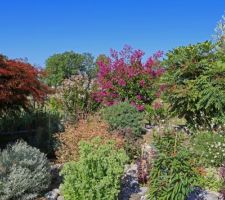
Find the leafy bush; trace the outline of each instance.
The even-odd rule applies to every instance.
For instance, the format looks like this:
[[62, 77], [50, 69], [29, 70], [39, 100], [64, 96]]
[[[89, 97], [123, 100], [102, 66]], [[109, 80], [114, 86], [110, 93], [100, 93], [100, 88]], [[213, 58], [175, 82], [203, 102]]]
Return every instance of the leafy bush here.
[[188, 195], [192, 190], [194, 186], [198, 185], [199, 175], [194, 168], [193, 161], [191, 160], [191, 156], [188, 151], [183, 149], [175, 154], [170, 156], [164, 154], [160, 154], [158, 158], [154, 162], [153, 167], [150, 173], [150, 177], [149, 198], [151, 199], [164, 200], [162, 199], [185, 200]]
[[95, 95], [97, 101], [102, 103], [105, 105], [112, 105], [118, 102], [127, 100], [139, 110], [144, 110], [144, 104], [150, 104], [157, 97], [163, 88], [159, 86], [157, 82], [158, 78], [163, 74], [164, 70], [160, 65], [160, 61], [159, 60], [162, 55], [162, 52], [158, 52], [151, 57], [147, 59], [145, 64], [142, 63], [144, 52], [140, 50], [133, 50], [130, 46], [125, 46], [121, 52], [118, 52], [112, 49], [110, 58], [102, 60], [98, 62], [99, 71], [97, 77], [99, 89]]
[[165, 64], [167, 67], [166, 73], [164, 79], [167, 85], [167, 91], [165, 96], [171, 107], [170, 111], [179, 116], [185, 118], [188, 124], [195, 128], [210, 128], [211, 130], [213, 124], [224, 124], [225, 102], [225, 67], [224, 63], [225, 59], [225, 54], [215, 50], [215, 45], [207, 41], [205, 42], [177, 48], [171, 51], [167, 55], [167, 60], [165, 60]]
[[134, 135], [131, 129], [123, 129], [118, 132], [119, 135], [123, 134], [122, 135], [124, 139], [124, 149], [126, 152], [126, 153], [130, 159], [130, 161], [136, 160], [136, 159], [140, 157], [141, 153], [141, 139], [143, 139], [135, 136], [137, 135]]
[[181, 200], [185, 200], [187, 196], [192, 190], [193, 187], [198, 185], [200, 174], [197, 169], [197, 165], [192, 157], [192, 155], [186, 147], [187, 145], [183, 135], [179, 132], [173, 130], [167, 129], [163, 135], [154, 135], [153, 143], [157, 150], [158, 157], [154, 160], [150, 174], [149, 193], [149, 198], [152, 199], [162, 200], [165, 199]]
[[0, 86], [1, 90], [0, 91], [0, 113], [1, 115], [10, 110], [11, 112], [21, 110], [21, 108], [26, 110], [32, 107], [33, 101], [34, 100], [37, 102], [43, 102], [46, 97], [48, 92], [49, 92], [49, 88], [40, 81], [39, 79], [42, 73], [38, 68], [36, 68], [27, 62], [23, 60], [12, 60], [0, 54], [0, 73], [1, 77]]
[[114, 144], [110, 142], [106, 144], [101, 144], [101, 141], [97, 138], [90, 143], [81, 142], [79, 147], [80, 149], [80, 158], [78, 162], [72, 162], [65, 165], [62, 172], [64, 176], [64, 182], [62, 186], [62, 189], [65, 200], [103, 200], [101, 199], [114, 200], [116, 199], [120, 189], [120, 179], [123, 173], [124, 169], [124, 165], [128, 158], [123, 150], [116, 150]]
[[59, 142], [59, 146], [56, 152], [57, 160], [57, 162], [63, 163], [71, 161], [77, 161], [79, 158], [79, 145], [78, 145], [81, 140], [84, 141], [90, 141], [94, 138], [96, 137], [100, 137], [102, 142], [102, 143], [106, 143], [110, 140], [116, 141], [115, 142], [118, 149], [124, 146], [124, 140], [122, 136], [117, 134], [110, 134], [108, 130], [108, 124], [103, 121], [96, 113], [94, 116], [88, 116], [87, 120], [79, 120], [79, 122], [75, 125], [77, 126], [68, 125], [65, 131], [65, 132], [57, 134], [57, 141]]
[[37, 149], [29, 146], [24, 142], [20, 141], [11, 146], [9, 146], [4, 150], [0, 154], [0, 200], [30, 200], [36, 197], [42, 192], [47, 189], [50, 182], [50, 168], [46, 156]]
[[145, 118], [147, 121], [149, 125], [159, 124], [164, 122], [167, 119], [168, 115], [167, 110], [163, 104], [159, 101], [154, 101], [152, 105], [146, 105], [145, 108]]
[[109, 123], [110, 129], [111, 131], [115, 130], [120, 131], [124, 129], [131, 129], [132, 133], [137, 136], [139, 136], [142, 134], [143, 130], [143, 114], [137, 111], [137, 109], [132, 106], [127, 102], [122, 102], [103, 109], [103, 118]]
[[175, 130], [171, 128], [167, 128], [167, 129], [160, 130], [164, 132], [163, 133], [162, 135], [157, 134], [157, 132], [154, 132], [153, 137], [153, 144], [157, 149], [159, 152], [164, 154], [170, 156], [183, 149], [184, 145], [183, 145], [185, 138], [182, 132], [175, 131]]
[[192, 140], [193, 146], [193, 152], [196, 156], [201, 161], [203, 165], [207, 166], [211, 166], [220, 167], [223, 163], [225, 160], [225, 139], [223, 135], [217, 133], [209, 132], [199, 132], [194, 135]]
[[9, 112], [5, 115], [0, 117], [0, 134], [1, 146], [6, 146], [4, 145], [8, 143], [22, 138], [24, 140], [30, 145], [39, 148], [43, 152], [48, 153], [46, 154], [51, 155], [54, 153], [54, 149], [56, 144], [56, 142], [54, 138], [54, 134], [63, 130], [63, 126], [61, 122], [61, 115], [57, 112], [53, 112], [45, 110], [42, 108], [37, 108], [29, 111], [31, 112], [20, 111], [22, 112], [12, 113]]
[[[73, 76], [69, 78], [71, 79], [66, 79], [63, 81], [61, 86], [57, 88], [57, 93], [55, 96], [55, 102], [61, 102], [61, 105], [62, 111], [65, 115], [67, 121], [71, 122], [75, 122], [79, 120], [79, 119], [83, 119], [86, 118], [87, 114], [91, 113], [97, 109], [99, 104], [93, 99], [92, 94], [95, 89], [96, 85], [94, 80], [89, 78], [87, 75], [76, 75], [78, 76]], [[59, 105], [56, 106], [60, 107]]]

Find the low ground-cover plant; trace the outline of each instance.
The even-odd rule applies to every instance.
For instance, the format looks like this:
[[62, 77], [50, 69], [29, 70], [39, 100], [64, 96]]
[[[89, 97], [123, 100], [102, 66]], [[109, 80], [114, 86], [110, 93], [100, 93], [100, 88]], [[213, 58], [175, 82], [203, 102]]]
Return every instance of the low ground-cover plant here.
[[201, 163], [203, 165], [206, 167], [210, 166], [215, 167], [219, 167], [224, 163], [225, 159], [225, 139], [223, 135], [213, 132], [198, 132], [193, 136], [192, 143], [192, 150], [193, 152]]
[[210, 191], [214, 191], [219, 192], [219, 191], [223, 185], [223, 180], [220, 176], [219, 171], [217, 168], [215, 168], [210, 167], [203, 170], [203, 176], [200, 177], [199, 182], [199, 186], [202, 186], [200, 187]]
[[202, 129], [211, 129], [213, 125], [224, 124], [225, 102], [225, 66], [224, 64], [225, 58], [224, 54], [216, 50], [215, 45], [211, 42], [208, 41], [194, 45], [184, 46], [176, 48], [173, 50], [168, 52], [165, 64], [167, 66], [164, 78], [167, 88], [165, 97], [171, 106], [169, 111], [180, 117], [184, 117], [189, 125], [193, 128]]
[[0, 200], [31, 200], [36, 198], [39, 194], [47, 189], [50, 182], [50, 169], [48, 161], [45, 154], [41, 153], [39, 150], [28, 145], [24, 142], [20, 141], [11, 146], [9, 146], [4, 150], [0, 154]]
[[111, 200], [116, 200], [120, 189], [120, 179], [123, 173], [124, 169], [124, 165], [128, 160], [124, 150], [116, 150], [115, 145], [111, 142], [105, 144], [101, 144], [100, 138], [96, 138], [90, 142], [81, 142], [79, 146], [80, 158], [78, 162], [72, 162], [65, 165], [62, 172], [64, 176], [64, 182], [62, 186], [62, 189], [65, 200], [100, 200], [104, 199]]
[[135, 107], [131, 106], [128, 102], [122, 102], [112, 106], [104, 108], [102, 112], [102, 115], [104, 119], [108, 122], [110, 130], [112, 131], [116, 130], [117, 131], [121, 131], [124, 129], [130, 129], [134, 135], [139, 136], [143, 133], [143, 126], [144, 128], [143, 119], [143, 114], [139, 112], [138, 111]]
[[95, 95], [97, 101], [102, 103], [105, 105], [112, 105], [119, 101], [123, 101], [127, 100], [134, 106], [139, 110], [144, 110], [145, 104], [151, 104], [154, 99], [158, 96], [163, 88], [159, 85], [158, 81], [159, 77], [163, 74], [164, 70], [160, 65], [160, 59], [162, 55], [160, 51], [155, 54], [147, 59], [146, 63], [143, 63], [144, 52], [140, 50], [133, 50], [130, 46], [125, 46], [122, 51], [118, 52], [114, 50], [111, 51], [111, 56], [105, 62], [100, 60], [97, 64], [99, 68], [97, 77], [99, 89]]

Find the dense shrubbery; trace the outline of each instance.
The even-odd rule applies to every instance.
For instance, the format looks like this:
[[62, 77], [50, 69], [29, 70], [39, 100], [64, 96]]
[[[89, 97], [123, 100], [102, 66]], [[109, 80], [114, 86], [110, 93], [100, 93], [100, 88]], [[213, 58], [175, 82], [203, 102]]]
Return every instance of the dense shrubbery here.
[[81, 76], [76, 76], [72, 77], [69, 79], [64, 81], [59, 89], [59, 98], [62, 104], [63, 112], [65, 113], [67, 121], [76, 121], [82, 118], [86, 118], [86, 115], [89, 114], [94, 111], [98, 108], [98, 103], [96, 103], [92, 97], [93, 90], [95, 90], [95, 86], [96, 86], [95, 82], [91, 79], [84, 75], [79, 75]]
[[16, 139], [22, 138], [27, 141], [30, 145], [39, 148], [43, 152], [50, 154], [54, 154], [54, 150], [56, 143], [55, 144], [54, 134], [63, 130], [63, 126], [60, 121], [61, 117], [59, 113], [55, 112], [48, 111], [42, 108], [38, 108], [27, 112], [16, 112], [11, 113], [9, 112], [0, 118], [0, 132], [1, 146], [4, 146], [5, 143], [13, 141]]
[[193, 142], [192, 140], [193, 146], [193, 152], [196, 156], [196, 158], [200, 159], [205, 167], [213, 166], [216, 167], [220, 167], [223, 163], [225, 159], [225, 140], [224, 135], [222, 135], [217, 133], [209, 132], [198, 132], [200, 133], [196, 133], [193, 137]]
[[103, 118], [109, 123], [110, 129], [111, 131], [115, 130], [119, 131], [123, 131], [125, 129], [130, 129], [135, 136], [140, 136], [143, 132], [143, 114], [139, 112], [138, 111], [135, 107], [131, 106], [128, 102], [122, 102], [103, 109]]
[[225, 55], [220, 52], [215, 50], [215, 45], [207, 41], [195, 45], [191, 45], [184, 47], [179, 47], [167, 53], [167, 59], [165, 63], [167, 67], [167, 72], [165, 78], [167, 86], [167, 92], [166, 97], [171, 106], [171, 110], [170, 111], [179, 116], [185, 118], [189, 125], [196, 128], [211, 128], [213, 124], [224, 124], [225, 102], [225, 63], [224, 65]]
[[182, 137], [179, 132], [170, 131], [168, 130], [165, 135], [154, 137], [154, 143], [158, 151], [158, 156], [155, 160], [152, 168], [150, 173], [150, 177], [149, 198], [152, 199], [163, 200], [161, 199], [185, 200], [190, 192], [192, 191], [193, 187], [198, 185], [200, 175], [197, 170], [194, 160], [191, 154], [188, 149], [184, 147]]
[[57, 162], [64, 163], [70, 161], [77, 161], [79, 158], [79, 145], [78, 145], [81, 140], [84, 141], [90, 141], [95, 137], [100, 137], [102, 142], [102, 143], [106, 143], [110, 140], [116, 141], [115, 142], [118, 149], [123, 147], [124, 145], [124, 140], [122, 136], [117, 134], [110, 134], [108, 130], [108, 124], [101, 120], [99, 115], [95, 115], [94, 116], [90, 116], [85, 120], [81, 120], [75, 125], [77, 126], [70, 125], [66, 128], [65, 132], [61, 134], [61, 133], [57, 134], [57, 139], [59, 143], [59, 147], [56, 152], [57, 160]]
[[146, 103], [150, 104], [160, 93], [163, 88], [164, 87], [160, 87], [157, 81], [162, 74], [163, 74], [164, 70], [160, 65], [159, 59], [162, 55], [162, 52], [158, 52], [152, 57], [148, 58], [146, 64], [142, 63], [142, 61], [144, 54], [141, 50], [137, 50], [133, 51], [130, 47], [126, 46], [121, 52], [111, 51], [111, 56], [108, 60], [104, 62], [100, 60], [98, 63], [99, 69], [97, 80], [98, 78], [99, 91], [95, 95], [97, 101], [102, 103], [106, 105], [112, 105], [117, 102], [126, 100], [134, 106], [139, 110], [143, 110]]
[[62, 173], [64, 176], [64, 182], [62, 186], [62, 190], [64, 195], [65, 200], [100, 200], [104, 199], [113, 200], [117, 199], [118, 194], [120, 189], [120, 179], [123, 173], [125, 163], [128, 159], [124, 151], [122, 150], [116, 150], [113, 143], [101, 144], [101, 141], [96, 138], [91, 143], [83, 142], [80, 145], [80, 158], [78, 162], [72, 162], [65, 165]]
[[47, 160], [46, 156], [37, 149], [29, 146], [24, 142], [18, 142], [13, 145], [8, 147], [0, 153], [0, 200], [31, 200], [37, 197], [39, 194], [47, 189], [50, 182], [49, 164]]

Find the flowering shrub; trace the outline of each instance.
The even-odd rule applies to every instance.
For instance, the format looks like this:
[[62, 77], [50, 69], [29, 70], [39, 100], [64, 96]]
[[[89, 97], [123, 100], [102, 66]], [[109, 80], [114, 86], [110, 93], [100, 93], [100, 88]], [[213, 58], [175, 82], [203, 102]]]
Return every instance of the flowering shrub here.
[[207, 166], [211, 166], [220, 167], [224, 161], [225, 159], [225, 140], [224, 136], [221, 135], [216, 133], [206, 132], [200, 132], [195, 135], [193, 141], [193, 150], [196, 155], [198, 158], [202, 163], [203, 164]]
[[106, 105], [112, 105], [119, 101], [123, 101], [127, 100], [140, 111], [144, 110], [144, 106], [146, 103], [150, 104], [160, 93], [160, 91], [165, 87], [156, 84], [156, 80], [163, 74], [164, 70], [160, 65], [160, 59], [162, 55], [162, 51], [159, 51], [151, 57], [144, 63], [142, 61], [144, 54], [144, 52], [140, 50], [133, 50], [130, 46], [125, 46], [122, 51], [118, 52], [114, 50], [111, 50], [111, 55], [107, 62], [102, 62], [101, 60], [98, 62], [99, 70], [97, 77], [98, 81], [99, 91], [95, 95], [95, 99], [100, 102]]
[[55, 95], [51, 97], [50, 106], [53, 110], [58, 109], [56, 108], [61, 109], [64, 114], [67, 121], [71, 122], [75, 122], [80, 119], [86, 118], [88, 114], [97, 109], [98, 107], [98, 103], [96, 103], [92, 97], [93, 90], [95, 90], [96, 85], [94, 80], [89, 78], [87, 75], [75, 75], [77, 76], [72, 76], [68, 79], [65, 79], [62, 83], [57, 89], [57, 93]]

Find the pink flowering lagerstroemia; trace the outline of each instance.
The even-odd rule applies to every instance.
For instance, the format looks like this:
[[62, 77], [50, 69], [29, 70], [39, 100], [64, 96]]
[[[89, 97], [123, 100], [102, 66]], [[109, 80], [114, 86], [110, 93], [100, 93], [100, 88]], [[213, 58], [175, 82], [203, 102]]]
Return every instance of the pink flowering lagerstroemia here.
[[161, 88], [158, 82], [159, 77], [164, 73], [164, 68], [160, 66], [160, 62], [159, 59], [163, 56], [161, 51], [156, 52], [153, 56], [149, 57], [144, 63], [143, 60], [144, 52], [140, 50], [134, 50], [129, 46], [125, 46], [120, 52], [114, 51], [116, 50], [111, 50], [111, 54], [107, 62], [100, 61], [97, 63], [99, 67], [99, 71], [97, 77], [99, 90], [95, 94], [95, 99], [105, 105], [112, 105], [118, 102], [123, 101], [129, 101], [133, 105], [139, 110], [141, 111], [145, 109], [145, 104], [151, 104], [161, 91]]

